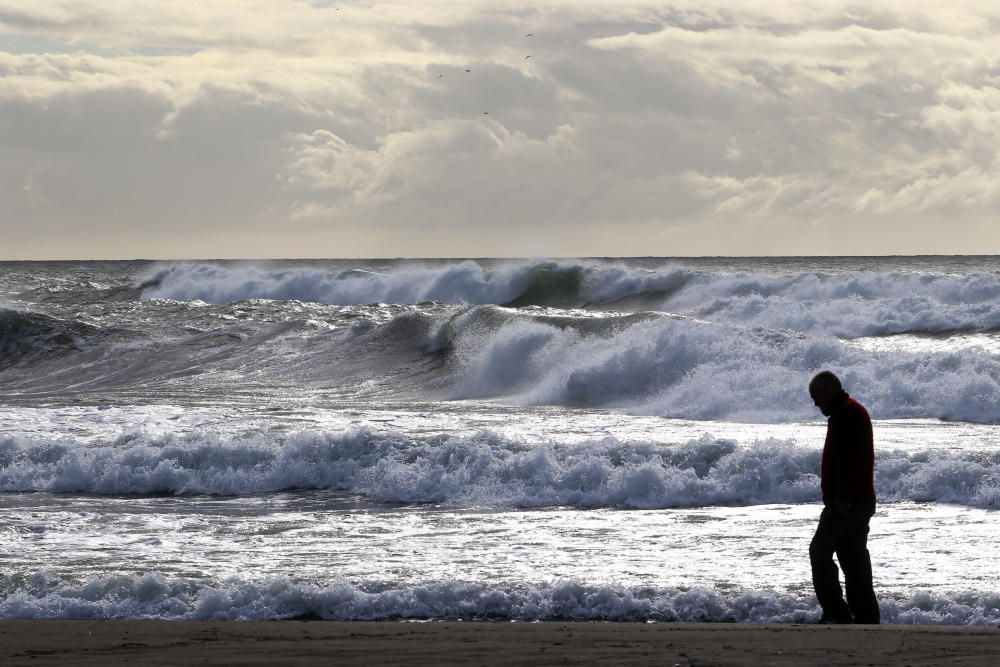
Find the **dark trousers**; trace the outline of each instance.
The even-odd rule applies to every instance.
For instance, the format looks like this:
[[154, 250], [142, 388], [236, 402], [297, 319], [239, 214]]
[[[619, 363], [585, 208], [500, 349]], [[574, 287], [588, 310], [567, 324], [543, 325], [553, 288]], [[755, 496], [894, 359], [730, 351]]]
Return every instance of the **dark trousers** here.
[[[880, 622], [879, 606], [873, 590], [871, 561], [867, 545], [869, 530], [869, 521], [874, 512], [872, 508], [863, 506], [853, 506], [845, 512], [832, 507], [823, 508], [817, 529], [809, 548], [814, 588], [825, 618], [838, 621], [849, 621], [852, 617], [855, 623], [876, 624]], [[844, 574], [847, 602], [843, 599], [837, 567], [832, 558], [835, 552]]]

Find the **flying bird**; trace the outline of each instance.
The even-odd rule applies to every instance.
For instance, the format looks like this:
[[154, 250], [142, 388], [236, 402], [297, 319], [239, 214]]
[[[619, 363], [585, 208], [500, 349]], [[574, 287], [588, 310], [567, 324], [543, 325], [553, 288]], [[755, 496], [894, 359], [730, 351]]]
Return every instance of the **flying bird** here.
[[532, 57], [532, 55], [530, 54], [528, 55], [526, 55], [524, 59], [526, 60]]
[[524, 36], [526, 37], [534, 37], [534, 35], [533, 33], [529, 33]]
[[466, 69], [463, 71], [467, 72], [471, 72], [471, 69]]
[[436, 79], [440, 79], [443, 78], [443, 74], [440, 74], [435, 77]]

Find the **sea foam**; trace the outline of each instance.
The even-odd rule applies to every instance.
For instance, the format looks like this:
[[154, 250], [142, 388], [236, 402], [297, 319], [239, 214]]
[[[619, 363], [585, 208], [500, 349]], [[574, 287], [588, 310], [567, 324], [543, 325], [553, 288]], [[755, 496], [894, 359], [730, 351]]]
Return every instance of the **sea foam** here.
[[816, 412], [804, 391], [813, 373], [826, 368], [835, 370], [878, 419], [907, 418], [937, 418], [987, 423], [1000, 421], [1000, 358], [982, 349], [915, 352], [868, 352], [829, 336], [809, 336], [715, 324], [690, 319], [662, 316], [635, 321], [607, 320], [602, 331], [584, 331], [568, 320], [566, 325], [516, 312], [505, 320], [497, 317], [493, 307], [477, 307], [448, 323], [435, 339], [453, 356], [451, 398], [502, 397], [514, 403], [614, 407], [630, 412], [677, 418], [764, 422], [812, 419]]
[[[309, 618], [336, 620], [441, 619], [749, 622], [812, 623], [821, 615], [813, 597], [773, 590], [726, 591], [654, 586], [637, 587], [569, 581], [502, 583], [439, 581], [414, 584], [370, 580], [358, 582], [336, 579], [327, 583], [306, 583], [287, 578], [252, 581], [233, 579], [215, 583], [166, 577], [159, 573], [99, 577], [79, 582], [60, 581], [44, 573], [5, 583], [0, 591], [0, 618], [251, 620]], [[879, 591], [883, 623], [914, 624], [994, 625], [1000, 622], [1000, 595], [994, 592], [967, 591], [942, 594]]]
[[381, 302], [411, 304], [431, 300], [455, 304], [490, 304], [583, 306], [603, 305], [637, 310], [650, 309], [690, 315], [715, 322], [839, 336], [846, 338], [903, 333], [935, 333], [959, 331], [993, 331], [1000, 328], [1000, 274], [983, 272], [960, 275], [937, 273], [857, 271], [840, 273], [735, 273], [671, 267], [648, 269], [579, 260], [514, 262], [487, 268], [472, 260], [441, 265], [401, 267], [387, 273], [353, 270], [329, 272], [316, 268], [301, 267], [279, 270], [247, 266], [228, 266], [196, 263], [167, 266], [143, 282], [143, 297], [223, 303], [249, 299], [299, 300], [341, 305]]
[[0, 360], [7, 389], [53, 395], [68, 391], [89, 391], [99, 401], [114, 400], [114, 394], [132, 396], [139, 381], [147, 401], [173, 401], [178, 394], [216, 397], [220, 400], [288, 395], [284, 387], [294, 386], [317, 397], [452, 399], [499, 399], [508, 404], [576, 406], [618, 409], [629, 413], [687, 419], [769, 423], [813, 419], [817, 415], [805, 391], [810, 378], [821, 369], [833, 369], [876, 419], [932, 418], [977, 423], [1000, 423], [1000, 354], [980, 346], [870, 347], [828, 336], [712, 322], [660, 312], [616, 313], [549, 308], [481, 306], [322, 307], [325, 312], [269, 314], [276, 320], [245, 324], [247, 313], [224, 306], [218, 325], [205, 330], [152, 337], [87, 326], [74, 320], [34, 319], [32, 313], [14, 313], [10, 335], [0, 330]]
[[[486, 430], [470, 435], [446, 435], [417, 438], [401, 432], [357, 429], [339, 432], [298, 432], [285, 437], [261, 434], [242, 437], [189, 433], [182, 436], [148, 436], [135, 432], [112, 441], [95, 441], [87, 444], [12, 437], [0, 438], [0, 490], [11, 492], [39, 491], [108, 494], [211, 494], [234, 495], [309, 489], [330, 489], [361, 495], [373, 501], [526, 507], [550, 506], [656, 508], [818, 502], [820, 448], [797, 446], [791, 441], [763, 440], [740, 446], [736, 441], [708, 436], [674, 445], [607, 438], [567, 444], [528, 445], [521, 440]], [[877, 484], [880, 501], [935, 501], [987, 507], [1000, 506], [1000, 452], [969, 452], [878, 450], [877, 455]]]
[[209, 264], [181, 264], [162, 269], [144, 282], [149, 285], [143, 292], [144, 298], [167, 298], [177, 300], [198, 300], [217, 304], [249, 299], [297, 300], [340, 305], [354, 305], [374, 303], [390, 303], [413, 304], [431, 300], [452, 303], [506, 303], [516, 298], [529, 284], [538, 265], [514, 266], [489, 273], [475, 262], [466, 261], [438, 268], [416, 266], [396, 269], [391, 273], [349, 270], [330, 273], [316, 268], [300, 268], [284, 270], [271, 270], [250, 266], [228, 267]]

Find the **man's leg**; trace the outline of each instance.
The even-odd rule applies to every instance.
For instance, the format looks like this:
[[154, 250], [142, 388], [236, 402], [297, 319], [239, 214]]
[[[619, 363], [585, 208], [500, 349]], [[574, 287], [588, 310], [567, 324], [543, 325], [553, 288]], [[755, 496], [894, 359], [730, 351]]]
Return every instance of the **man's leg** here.
[[852, 509], [849, 526], [836, 545], [837, 558], [844, 573], [847, 602], [856, 623], [880, 624], [880, 611], [873, 588], [871, 560], [867, 545], [870, 515], [868, 509]]
[[823, 611], [824, 619], [843, 622], [851, 620], [850, 609], [843, 599], [837, 566], [833, 561], [833, 555], [847, 528], [846, 515], [842, 515], [832, 508], [823, 508], [818, 527], [810, 545], [809, 551], [815, 592]]

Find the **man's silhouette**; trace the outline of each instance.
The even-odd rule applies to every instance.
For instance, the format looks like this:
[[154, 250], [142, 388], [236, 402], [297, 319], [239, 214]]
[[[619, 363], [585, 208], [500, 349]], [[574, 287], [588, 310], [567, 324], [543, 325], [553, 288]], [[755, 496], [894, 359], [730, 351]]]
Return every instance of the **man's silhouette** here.
[[[822, 457], [821, 483], [824, 506], [816, 532], [809, 549], [814, 588], [823, 612], [821, 622], [878, 624], [880, 620], [879, 606], [873, 590], [871, 562], [867, 544], [869, 521], [875, 511], [876, 499], [874, 485], [874, 452], [871, 420], [866, 409], [843, 390], [840, 380], [831, 371], [823, 371], [814, 377], [809, 386], [810, 395], [821, 412], [828, 417], [828, 428]], [[844, 573], [847, 601], [843, 599], [834, 552]]]

